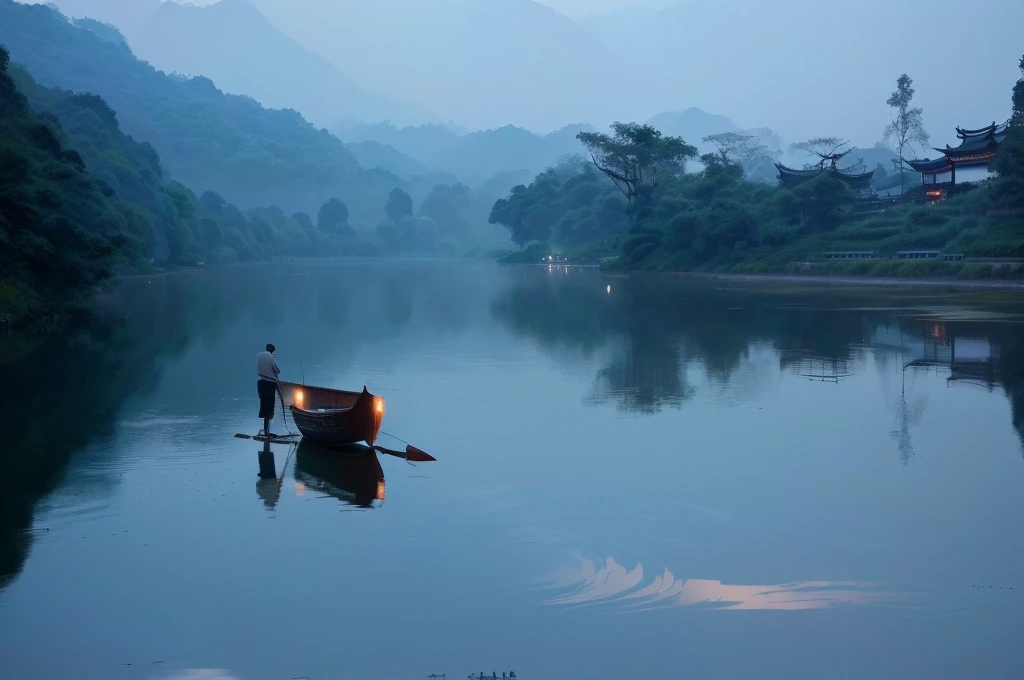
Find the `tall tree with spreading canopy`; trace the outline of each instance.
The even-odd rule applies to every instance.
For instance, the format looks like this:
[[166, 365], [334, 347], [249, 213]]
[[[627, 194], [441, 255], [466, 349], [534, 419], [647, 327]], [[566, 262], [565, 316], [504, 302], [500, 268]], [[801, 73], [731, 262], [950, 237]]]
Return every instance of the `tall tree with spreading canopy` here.
[[929, 140], [929, 135], [924, 128], [922, 115], [923, 111], [921, 107], [910, 107], [915, 92], [912, 79], [906, 74], [902, 74], [897, 81], [897, 89], [891, 94], [886, 103], [890, 108], [891, 123], [886, 126], [884, 133], [885, 139], [894, 145], [898, 158], [893, 161], [901, 175], [901, 195], [905, 189], [904, 174], [906, 167], [905, 154], [917, 146], [923, 149]]
[[686, 160], [697, 157], [697, 149], [678, 137], [664, 137], [660, 131], [649, 125], [616, 122], [611, 127], [613, 134], [590, 132], [581, 132], [576, 136], [588, 150], [597, 169], [609, 177], [626, 197], [631, 207], [639, 196], [645, 196], [658, 184], [659, 176], [676, 176], [684, 173]]
[[395, 224], [399, 223], [403, 218], [413, 213], [413, 200], [410, 195], [400, 188], [396, 187], [389, 194], [385, 207], [385, 212], [389, 221]]
[[337, 233], [351, 229], [348, 225], [349, 211], [346, 205], [336, 198], [332, 198], [322, 206], [318, 213], [317, 220], [317, 228], [321, 231], [331, 233]]
[[775, 157], [769, 147], [762, 144], [758, 136], [732, 132], [728, 132], [707, 136], [701, 139], [706, 144], [711, 143], [716, 149], [713, 160], [701, 158], [707, 163], [712, 162], [726, 166], [733, 164], [739, 165], [743, 170], [744, 175], [749, 178], [763, 174], [774, 170]]
[[793, 144], [791, 149], [803, 152], [809, 156], [818, 158], [817, 162], [810, 165], [823, 170], [829, 168], [836, 169], [839, 161], [848, 154], [849, 150], [842, 150], [850, 142], [837, 137], [827, 137], [823, 136], [810, 139], [804, 142]]
[[530, 242], [547, 238], [548, 233], [540, 233], [533, 229], [526, 223], [527, 213], [531, 205], [528, 189], [524, 184], [513, 187], [508, 198], [497, 200], [492, 208], [489, 218], [489, 224], [500, 224], [509, 229], [511, 240], [522, 249]]

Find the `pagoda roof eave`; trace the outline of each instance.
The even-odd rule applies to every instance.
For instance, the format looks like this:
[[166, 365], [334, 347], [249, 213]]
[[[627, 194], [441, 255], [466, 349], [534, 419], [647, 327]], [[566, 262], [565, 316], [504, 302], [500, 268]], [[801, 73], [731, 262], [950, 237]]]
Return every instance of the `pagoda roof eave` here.
[[923, 173], [938, 173], [951, 170], [952, 164], [948, 157], [943, 156], [937, 159], [909, 160], [907, 162], [915, 171]]

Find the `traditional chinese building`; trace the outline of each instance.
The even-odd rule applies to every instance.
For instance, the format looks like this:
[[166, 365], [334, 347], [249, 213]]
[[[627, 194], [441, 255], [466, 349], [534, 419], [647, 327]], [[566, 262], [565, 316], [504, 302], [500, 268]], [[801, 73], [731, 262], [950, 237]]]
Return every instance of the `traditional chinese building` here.
[[776, 163], [780, 185], [786, 188], [792, 189], [825, 173], [848, 184], [854, 191], [863, 192], [869, 190], [873, 172], [861, 173], [851, 173], [845, 172], [835, 167], [819, 167], [803, 170], [798, 170]]
[[991, 166], [998, 153], [999, 146], [1006, 137], [1007, 124], [997, 125], [994, 121], [991, 125], [977, 130], [955, 129], [960, 143], [956, 148], [947, 145], [945, 149], [935, 148], [944, 155], [934, 160], [917, 160], [908, 162], [911, 167], [922, 175], [922, 183], [929, 198], [935, 200], [942, 198], [950, 192], [955, 185], [980, 182], [997, 175]]

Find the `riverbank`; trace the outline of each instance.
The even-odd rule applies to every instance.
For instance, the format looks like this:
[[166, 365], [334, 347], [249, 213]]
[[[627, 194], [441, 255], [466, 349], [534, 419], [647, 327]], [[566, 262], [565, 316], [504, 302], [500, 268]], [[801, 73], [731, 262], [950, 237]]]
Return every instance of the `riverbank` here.
[[1018, 280], [986, 279], [982, 280], [967, 280], [936, 278], [910, 278], [837, 275], [833, 276], [813, 274], [804, 275], [794, 274], [744, 274], [689, 272], [678, 272], [675, 276], [743, 282], [807, 283], [842, 286], [886, 287], [901, 286], [942, 286], [948, 288], [977, 289], [982, 288], [1024, 291], [1024, 281]]

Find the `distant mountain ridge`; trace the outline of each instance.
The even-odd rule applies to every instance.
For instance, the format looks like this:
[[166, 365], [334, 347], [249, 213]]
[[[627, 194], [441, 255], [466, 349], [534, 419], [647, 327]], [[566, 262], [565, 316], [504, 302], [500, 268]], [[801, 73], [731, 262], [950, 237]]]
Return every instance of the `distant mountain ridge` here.
[[172, 77], [135, 58], [122, 47], [71, 24], [48, 7], [0, 0], [0, 42], [7, 45], [13, 61], [24, 65], [42, 85], [101, 95], [117, 114], [122, 130], [141, 142], [148, 142], [157, 150], [169, 175], [198, 193], [212, 189], [243, 208], [275, 204], [289, 212], [302, 210], [314, 214], [328, 198], [336, 197], [349, 203], [354, 222], [371, 226], [378, 221], [389, 190], [406, 183], [385, 170], [363, 170], [351, 152], [336, 137], [309, 124], [295, 111], [265, 109], [250, 97], [225, 95], [209, 79]]
[[579, 25], [545, 5], [531, 0], [418, 0], [382, 0], [325, 3], [320, 0], [253, 0], [272, 24], [344, 69], [352, 64], [351, 74], [363, 87], [380, 87], [389, 93], [418, 101], [442, 118], [482, 130], [511, 123], [534, 130], [554, 130], [575, 119], [606, 123], [616, 118], [633, 117], [632, 95], [645, 92], [632, 70]]
[[366, 90], [358, 85], [341, 69], [279, 31], [248, 0], [223, 0], [202, 7], [173, 1], [155, 2], [148, 0], [56, 0], [56, 5], [71, 16], [84, 16], [114, 24], [122, 31], [135, 54], [162, 70], [209, 77], [225, 92], [250, 96], [269, 108], [289, 108], [297, 110], [321, 127], [340, 119], [356, 122], [396, 121], [401, 124], [420, 124], [437, 118], [417, 104]]
[[402, 128], [390, 123], [380, 123], [375, 125], [337, 126], [333, 128], [337, 135], [348, 143], [363, 143], [371, 141], [385, 144], [426, 167], [454, 175], [470, 185], [480, 184], [498, 173], [526, 171], [535, 175], [556, 163], [559, 157], [571, 154], [583, 154], [584, 148], [575, 137], [579, 132], [593, 130], [589, 125], [571, 125], [546, 135], [538, 135], [525, 129], [509, 125], [499, 128], [460, 135], [440, 125], [429, 125]]

